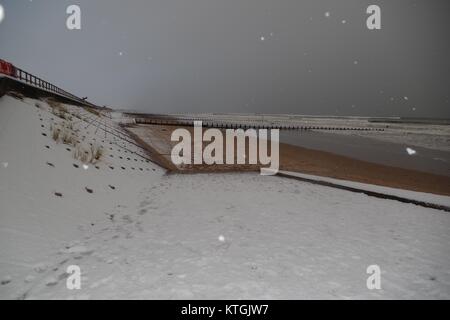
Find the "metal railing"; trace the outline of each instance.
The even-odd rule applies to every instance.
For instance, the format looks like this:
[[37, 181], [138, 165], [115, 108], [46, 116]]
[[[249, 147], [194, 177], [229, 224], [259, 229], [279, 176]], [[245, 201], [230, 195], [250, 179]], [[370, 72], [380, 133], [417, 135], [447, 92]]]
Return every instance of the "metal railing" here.
[[17, 79], [31, 85], [50, 92], [57, 94], [61, 96], [83, 104], [95, 107], [95, 105], [72, 94], [46, 81], [27, 72], [21, 69], [16, 67], [16, 79]]

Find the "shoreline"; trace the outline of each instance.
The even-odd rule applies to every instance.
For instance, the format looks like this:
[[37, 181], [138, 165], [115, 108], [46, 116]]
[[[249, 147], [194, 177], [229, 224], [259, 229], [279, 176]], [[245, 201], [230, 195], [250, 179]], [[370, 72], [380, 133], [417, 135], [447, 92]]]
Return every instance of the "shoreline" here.
[[[363, 183], [420, 192], [430, 193], [439, 195], [450, 196], [450, 177], [420, 171], [389, 166], [361, 160], [329, 152], [310, 149], [280, 142], [280, 170], [289, 171]], [[246, 172], [259, 171], [261, 166], [248, 164], [240, 165], [191, 165], [180, 167], [173, 165], [170, 159], [170, 151], [175, 142], [170, 141], [170, 134], [175, 126], [159, 125], [135, 125], [125, 127], [149, 153], [152, 158], [170, 172], [188, 174], [201, 173]], [[182, 127], [192, 131], [193, 127]]]

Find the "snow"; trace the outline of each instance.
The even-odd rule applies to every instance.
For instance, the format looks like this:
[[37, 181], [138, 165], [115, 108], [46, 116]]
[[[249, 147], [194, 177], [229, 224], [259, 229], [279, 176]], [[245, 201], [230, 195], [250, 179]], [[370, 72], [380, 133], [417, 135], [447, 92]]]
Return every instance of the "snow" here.
[[408, 154], [408, 155], [412, 155], [416, 154], [416, 150], [415, 150], [411, 148], [407, 147], [406, 150]]
[[279, 172], [290, 176], [308, 179], [310, 180], [327, 182], [343, 186], [369, 191], [375, 192], [383, 194], [396, 196], [408, 199], [416, 200], [424, 202], [431, 203], [438, 205], [450, 207], [450, 197], [445, 196], [413, 191], [367, 184], [326, 177], [322, 177], [314, 175], [300, 173], [280, 170]]
[[5, 278], [4, 276], [0, 282], [1, 285], [5, 285], [11, 282], [12, 279], [11, 276], [5, 276]]
[[[100, 161], [86, 169], [65, 149], [69, 146], [52, 141], [49, 124], [62, 121], [50, 112], [50, 108], [45, 102], [28, 99], [21, 101], [5, 96], [0, 99], [0, 162], [10, 164], [0, 168], [0, 298], [7, 299], [206, 299], [285, 299], [318, 298], [331, 299], [450, 298], [449, 215], [440, 211], [274, 176], [262, 176], [252, 173], [181, 175], [169, 174], [151, 162], [147, 163], [141, 150], [131, 143], [105, 132], [102, 127], [121, 129], [107, 117], [98, 117], [76, 106], [67, 106], [71, 113], [81, 115], [84, 120], [74, 118], [73, 124], [79, 136], [86, 136], [85, 144], [94, 138], [106, 148]], [[367, 266], [378, 264], [382, 271], [381, 290], [367, 290]], [[81, 290], [70, 290], [66, 288], [67, 268], [77, 264], [81, 270]], [[407, 192], [402, 190], [383, 190], [391, 192]], [[434, 196], [422, 194], [426, 199]]]
[[2, 5], [0, 3], [0, 24], [3, 20], [5, 15], [4, 13], [4, 9]]

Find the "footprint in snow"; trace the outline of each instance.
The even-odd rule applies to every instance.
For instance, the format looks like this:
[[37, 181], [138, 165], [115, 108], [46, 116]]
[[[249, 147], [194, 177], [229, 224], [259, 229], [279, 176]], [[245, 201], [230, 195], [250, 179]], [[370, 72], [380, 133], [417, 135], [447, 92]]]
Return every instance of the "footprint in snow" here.
[[46, 271], [47, 271], [48, 267], [48, 264], [44, 263], [38, 263], [40, 264], [36, 264], [33, 268], [33, 270], [37, 273], [42, 273]]
[[45, 282], [46, 286], [56, 286], [54, 285], [58, 284], [58, 280], [54, 277], [50, 277], [48, 278], [47, 278]]
[[0, 282], [1, 285], [5, 285], [10, 283], [12, 280], [11, 276], [5, 276]]

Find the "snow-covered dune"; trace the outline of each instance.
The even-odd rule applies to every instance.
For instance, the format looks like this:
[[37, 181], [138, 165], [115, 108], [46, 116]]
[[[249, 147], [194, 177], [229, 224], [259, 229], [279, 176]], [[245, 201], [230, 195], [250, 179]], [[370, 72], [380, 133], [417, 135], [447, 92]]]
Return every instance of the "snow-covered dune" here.
[[[144, 152], [125, 137], [120, 128], [107, 118], [74, 106], [63, 106], [71, 116], [60, 118], [47, 102], [28, 99], [21, 101], [5, 95], [0, 101], [0, 298], [18, 299], [49, 298], [75, 299], [116, 298], [191, 298], [196, 299], [213, 298], [450, 298], [450, 216], [441, 211], [363, 195], [274, 176], [268, 177], [250, 173], [182, 175], [166, 175], [164, 171], [148, 160]], [[74, 145], [53, 141], [53, 128], [69, 122], [75, 136], [87, 150], [91, 144], [104, 147], [100, 159], [86, 164], [74, 158]], [[69, 290], [66, 286], [66, 267], [77, 264], [83, 273], [81, 290]], [[381, 290], [369, 290], [366, 285], [368, 266], [374, 264], [381, 268]]]

